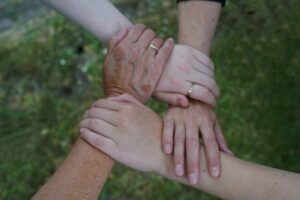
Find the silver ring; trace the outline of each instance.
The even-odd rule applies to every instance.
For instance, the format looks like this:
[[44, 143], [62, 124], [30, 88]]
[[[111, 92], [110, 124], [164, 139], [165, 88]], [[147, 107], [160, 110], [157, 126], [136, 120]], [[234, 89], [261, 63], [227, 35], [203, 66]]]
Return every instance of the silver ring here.
[[191, 84], [188, 90], [188, 96], [191, 97], [193, 90], [193, 86], [196, 84], [191, 83]]
[[159, 50], [156, 46], [155, 46], [151, 44], [147, 47], [149, 47], [155, 50], [156, 52], [157, 54]]

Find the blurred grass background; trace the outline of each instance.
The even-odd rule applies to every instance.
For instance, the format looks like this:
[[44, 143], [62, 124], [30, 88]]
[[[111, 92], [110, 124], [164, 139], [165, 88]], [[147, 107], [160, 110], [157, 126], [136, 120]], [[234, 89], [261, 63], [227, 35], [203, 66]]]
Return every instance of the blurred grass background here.
[[[0, 199], [29, 199], [51, 175], [67, 154], [78, 134], [77, 125], [84, 111], [97, 99], [103, 96], [102, 90], [101, 67], [105, 52], [105, 46], [79, 27], [63, 17], [53, 12], [47, 12], [39, 17], [19, 23], [14, 27], [0, 33]], [[300, 0], [247, 0], [245, 1], [230, 1], [223, 11], [213, 45], [212, 57], [216, 65], [217, 79], [222, 91], [218, 111], [221, 123], [231, 148], [238, 157], [255, 162], [300, 173], [300, 136], [299, 132], [300, 124]], [[131, 199], [157, 200], [174, 199], [182, 200], [195, 199], [215, 199], [214, 197], [153, 175], [136, 172], [117, 164], [101, 195], [100, 200]], [[176, 36], [177, 30], [177, 15], [176, 6], [172, 0], [150, 0], [146, 1], [128, 0], [116, 0], [115, 5], [134, 22], [142, 22], [154, 29], [161, 37]], [[161, 115], [165, 112], [166, 105], [151, 101], [150, 106]], [[18, 15], [12, 6], [10, 14]], [[22, 0], [10, 1], [18, 5]]]

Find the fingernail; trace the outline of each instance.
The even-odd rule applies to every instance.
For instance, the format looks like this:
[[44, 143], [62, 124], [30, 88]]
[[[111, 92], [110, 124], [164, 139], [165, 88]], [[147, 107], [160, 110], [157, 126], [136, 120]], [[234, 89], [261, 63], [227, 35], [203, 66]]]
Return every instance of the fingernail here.
[[211, 173], [212, 171], [212, 176], [215, 178], [219, 177], [220, 173], [220, 169], [219, 166], [216, 166], [212, 167], [211, 171], [212, 169]]
[[174, 42], [174, 39], [172, 38], [168, 38], [168, 41]]
[[165, 143], [164, 148], [165, 153], [170, 154], [172, 152], [172, 148], [171, 144], [166, 144]]
[[176, 164], [175, 171], [176, 175], [179, 176], [183, 176], [184, 174], [183, 167], [184, 166], [180, 164]]
[[230, 150], [229, 149], [227, 150], [228, 154], [229, 154], [233, 156], [234, 156], [234, 153]]
[[197, 181], [197, 177], [196, 173], [193, 173], [189, 174], [189, 178], [188, 176], [189, 182], [193, 185], [195, 185], [196, 184], [198, 180]]

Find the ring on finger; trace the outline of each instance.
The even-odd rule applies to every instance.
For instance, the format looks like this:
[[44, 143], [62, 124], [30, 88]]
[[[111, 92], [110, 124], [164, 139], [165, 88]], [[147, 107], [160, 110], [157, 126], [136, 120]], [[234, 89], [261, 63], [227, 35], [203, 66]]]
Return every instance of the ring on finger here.
[[155, 45], [151, 44], [147, 47], [154, 49], [156, 52], [157, 54], [159, 50]]
[[187, 95], [190, 97], [191, 97], [193, 90], [193, 86], [196, 84], [192, 83], [191, 84], [189, 88], [188, 87], [188, 91]]

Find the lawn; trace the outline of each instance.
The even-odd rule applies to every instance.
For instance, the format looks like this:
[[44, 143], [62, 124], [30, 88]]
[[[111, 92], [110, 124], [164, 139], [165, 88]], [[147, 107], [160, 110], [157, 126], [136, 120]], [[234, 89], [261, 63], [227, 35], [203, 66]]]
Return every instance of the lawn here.
[[[105, 46], [88, 33], [58, 14], [52, 12], [45, 16], [25, 24], [8, 34], [0, 34], [0, 190], [0, 199], [29, 199], [50, 176], [68, 153], [78, 134], [77, 125], [83, 113], [93, 101], [103, 96], [101, 66], [105, 53]], [[222, 92], [217, 112], [230, 147], [239, 158], [300, 173], [300, 57], [300, 0], [248, 0], [246, 1], [232, 1], [224, 8], [213, 46], [211, 55], [216, 65], [217, 80]], [[204, 193], [164, 179], [153, 174], [146, 174], [137, 172], [120, 165], [116, 165], [101, 195], [100, 200], [141, 200], [156, 200], [176, 199], [181, 200], [202, 199], [216, 199]], [[150, 26], [162, 37], [177, 36], [177, 17], [176, 6], [172, 0], [152, 0], [150, 1], [120, 1], [116, 5], [135, 22], [142, 22]], [[148, 105], [161, 115], [166, 111], [166, 105], [151, 101]]]

